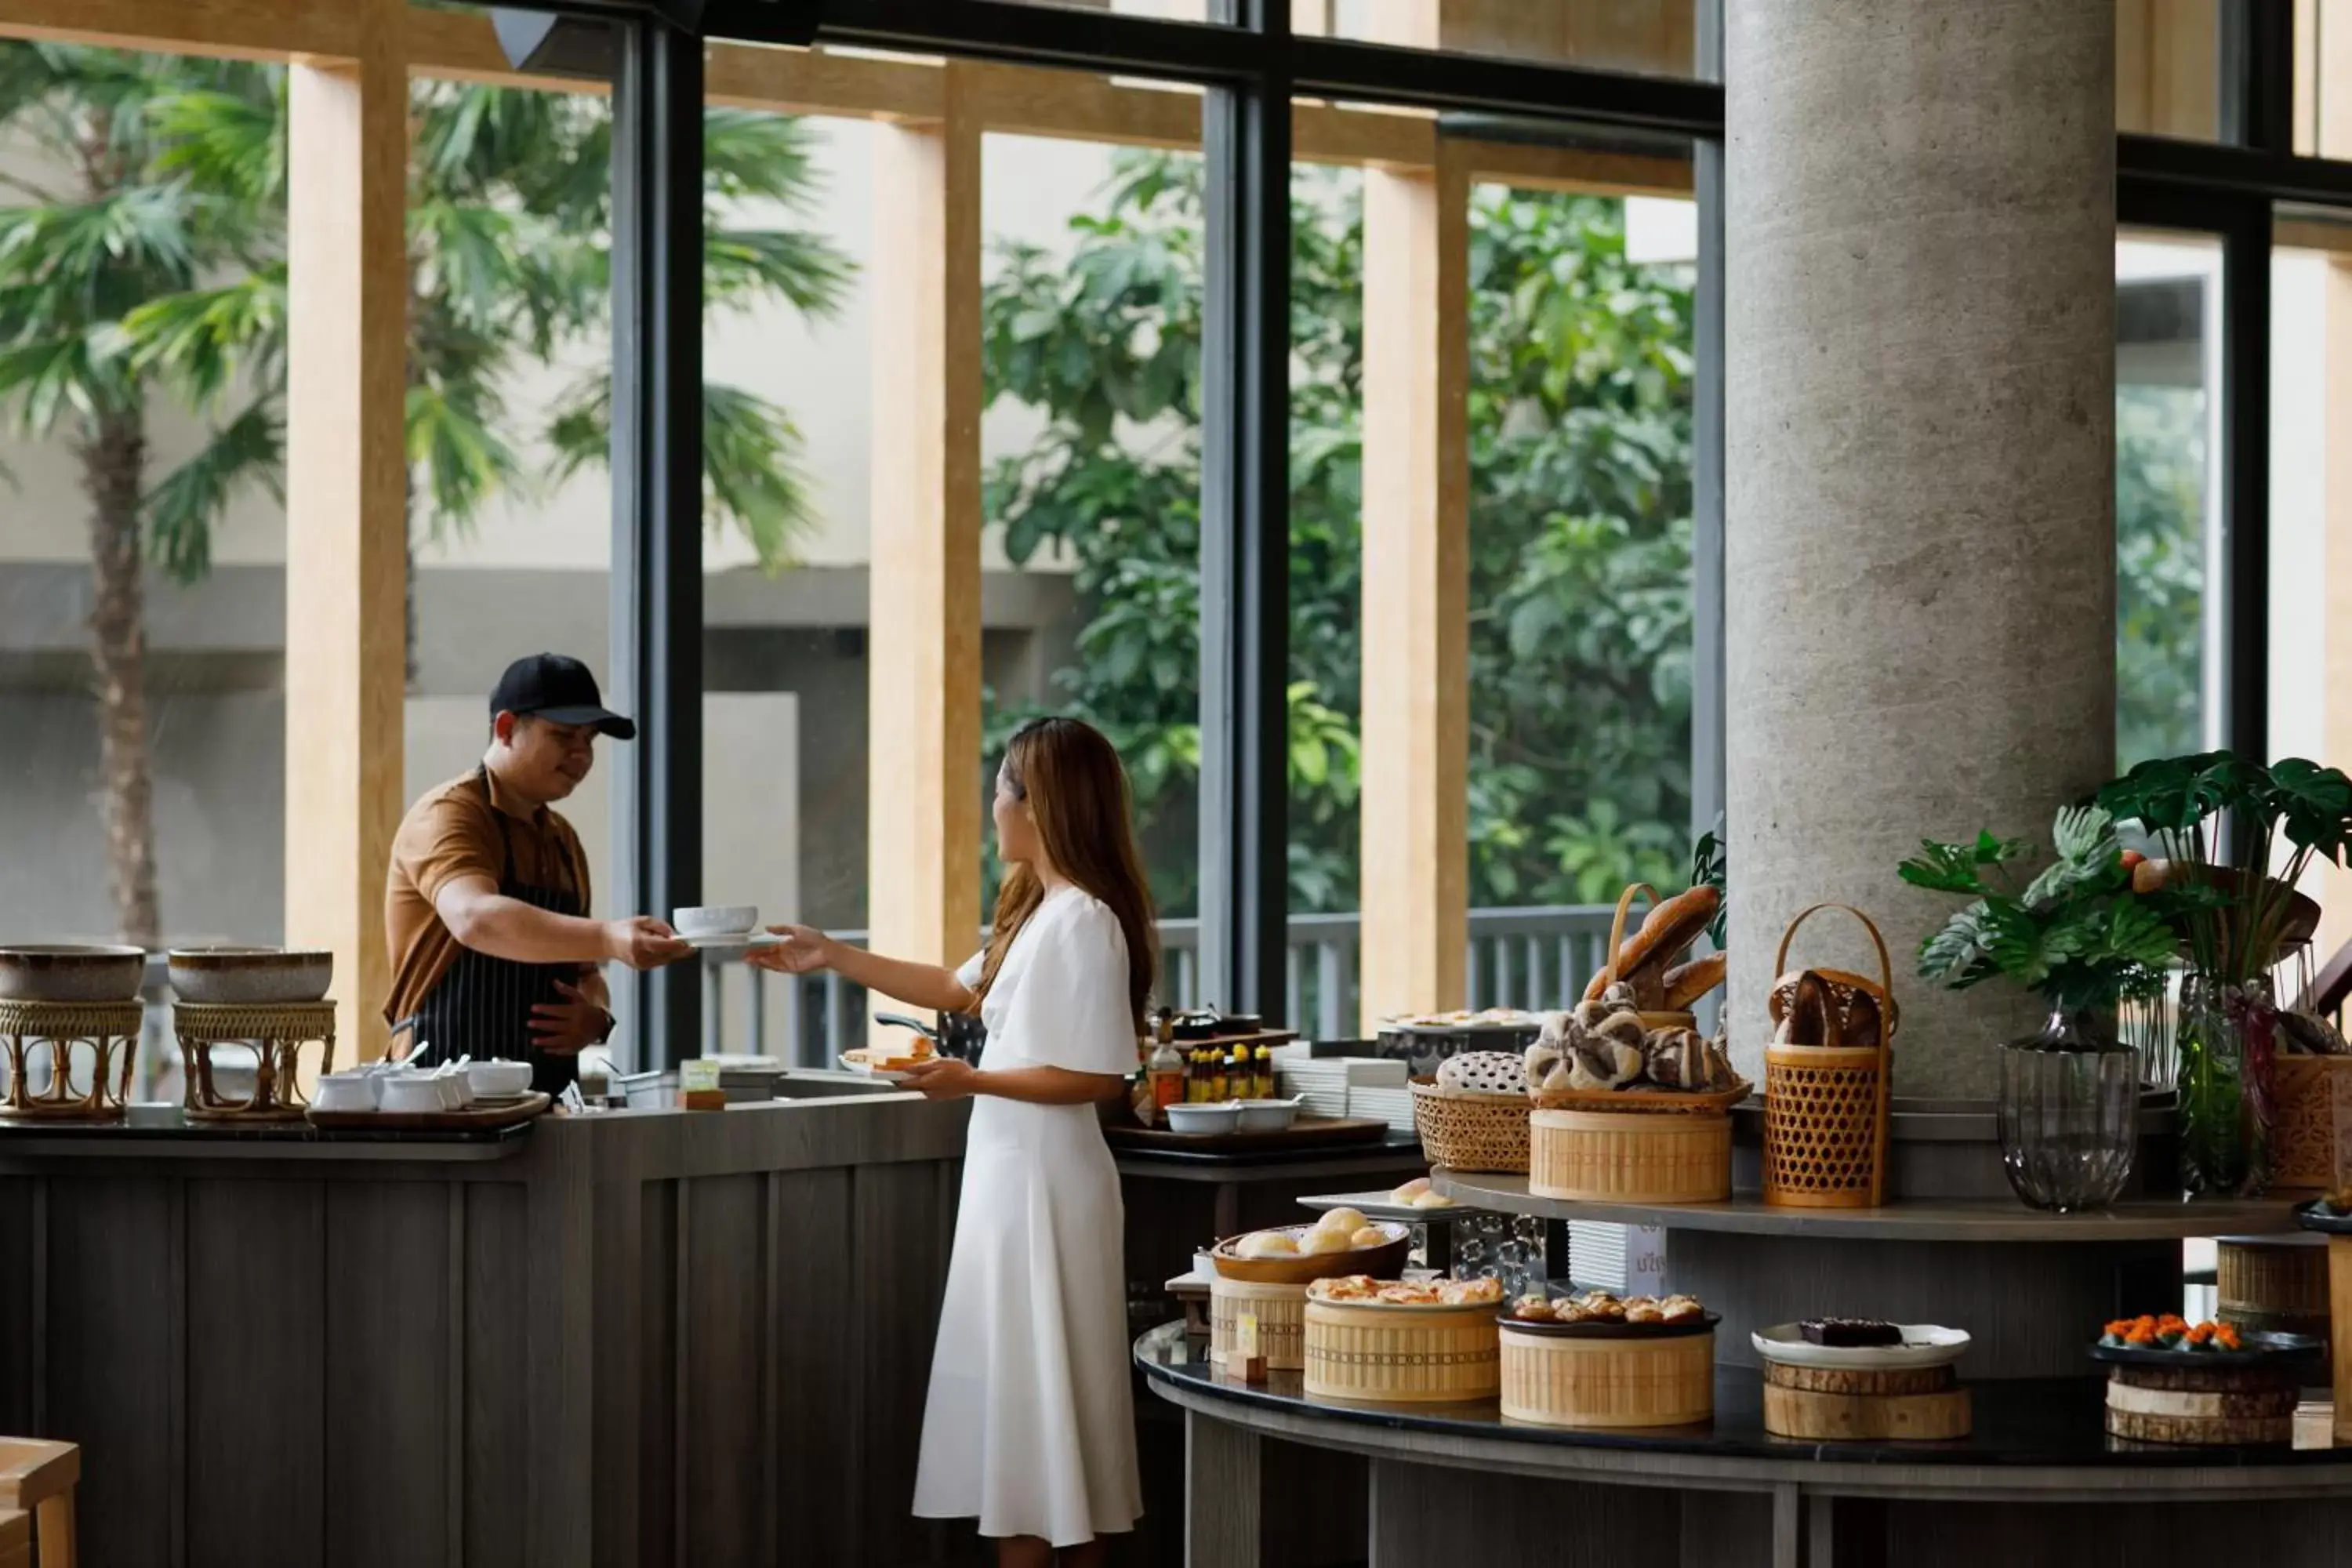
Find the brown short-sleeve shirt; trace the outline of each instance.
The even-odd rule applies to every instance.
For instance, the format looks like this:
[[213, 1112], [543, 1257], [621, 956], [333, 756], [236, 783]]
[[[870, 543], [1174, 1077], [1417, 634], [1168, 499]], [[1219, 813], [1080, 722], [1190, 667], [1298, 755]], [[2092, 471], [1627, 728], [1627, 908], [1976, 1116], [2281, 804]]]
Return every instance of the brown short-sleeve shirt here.
[[460, 945], [438, 916], [434, 900], [442, 889], [459, 876], [478, 875], [499, 883], [506, 873], [506, 857], [510, 847], [515, 878], [526, 885], [573, 889], [584, 911], [593, 901], [586, 858], [575, 830], [562, 816], [544, 805], [534, 810], [490, 779], [490, 797], [485, 798], [481, 774], [470, 772], [427, 793], [407, 811], [394, 839], [386, 882], [386, 931], [394, 981], [383, 1014], [390, 1024], [411, 1016], [455, 961]]

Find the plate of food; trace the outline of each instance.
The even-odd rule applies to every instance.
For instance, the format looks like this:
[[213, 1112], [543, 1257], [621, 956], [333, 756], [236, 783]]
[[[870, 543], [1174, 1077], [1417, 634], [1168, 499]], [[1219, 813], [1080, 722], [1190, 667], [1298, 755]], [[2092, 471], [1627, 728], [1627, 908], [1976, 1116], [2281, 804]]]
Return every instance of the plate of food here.
[[1342, 1206], [1328, 1210], [1310, 1225], [1274, 1227], [1221, 1239], [1210, 1254], [1213, 1268], [1224, 1278], [1259, 1283], [1301, 1284], [1332, 1275], [1401, 1272], [1411, 1246], [1411, 1228], [1402, 1222], [1370, 1220], [1356, 1208]]
[[1589, 1291], [1562, 1299], [1531, 1294], [1510, 1303], [1496, 1318], [1503, 1328], [1550, 1337], [1628, 1339], [1684, 1337], [1710, 1331], [1720, 1321], [1719, 1314], [1705, 1310], [1699, 1300], [1687, 1295], [1618, 1297], [1604, 1291]]
[[1876, 1319], [1818, 1318], [1757, 1330], [1750, 1336], [1758, 1353], [1766, 1361], [1801, 1366], [1864, 1370], [1917, 1369], [1950, 1364], [1964, 1355], [1971, 1342], [1966, 1331], [1928, 1324], [1896, 1324]]
[[2238, 1329], [2227, 1323], [2206, 1321], [2191, 1324], [2172, 1313], [2110, 1321], [2088, 1352], [2095, 1361], [2118, 1364], [2182, 1367], [2240, 1368], [2259, 1365], [2284, 1365], [2317, 1358], [2325, 1342], [2315, 1336]]
[[1363, 1273], [1318, 1279], [1307, 1284], [1307, 1300], [1337, 1306], [1406, 1311], [1490, 1306], [1502, 1301], [1504, 1293], [1500, 1280], [1490, 1279], [1380, 1279]]
[[2330, 1234], [2352, 1235], [2352, 1188], [2336, 1188], [2294, 1207], [2294, 1212], [2298, 1225], [2305, 1229]]
[[928, 1051], [918, 1053], [894, 1053], [866, 1048], [855, 1048], [839, 1054], [837, 1060], [845, 1069], [877, 1079], [892, 1082], [904, 1082], [910, 1068], [939, 1059], [934, 1053]]

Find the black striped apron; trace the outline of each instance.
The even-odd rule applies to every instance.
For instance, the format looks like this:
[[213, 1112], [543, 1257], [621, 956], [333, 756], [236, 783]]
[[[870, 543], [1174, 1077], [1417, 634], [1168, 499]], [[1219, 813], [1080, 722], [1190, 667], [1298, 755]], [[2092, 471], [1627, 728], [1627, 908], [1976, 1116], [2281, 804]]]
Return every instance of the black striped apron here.
[[[556, 988], [558, 981], [578, 984], [583, 966], [576, 963], [536, 963], [510, 961], [461, 947], [456, 960], [407, 1020], [394, 1026], [394, 1033], [409, 1032], [415, 1061], [424, 1066], [469, 1054], [478, 1060], [498, 1058], [531, 1063], [534, 1089], [558, 1096], [577, 1079], [577, 1054], [549, 1054], [533, 1046], [530, 1027], [533, 1005], [566, 1001]], [[519, 880], [506, 817], [491, 799], [486, 768], [478, 768], [478, 779], [500, 835], [503, 861], [499, 894], [550, 912], [576, 917], [586, 915], [575, 868], [571, 886], [540, 887]]]

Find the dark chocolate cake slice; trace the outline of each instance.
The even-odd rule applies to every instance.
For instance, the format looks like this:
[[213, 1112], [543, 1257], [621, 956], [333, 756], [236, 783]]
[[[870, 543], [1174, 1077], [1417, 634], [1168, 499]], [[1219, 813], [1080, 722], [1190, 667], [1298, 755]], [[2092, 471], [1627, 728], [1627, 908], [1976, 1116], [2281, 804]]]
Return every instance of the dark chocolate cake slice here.
[[1835, 1347], [1869, 1347], [1899, 1345], [1902, 1342], [1901, 1331], [1895, 1324], [1877, 1320], [1834, 1318], [1803, 1320], [1799, 1325], [1804, 1339], [1810, 1343]]

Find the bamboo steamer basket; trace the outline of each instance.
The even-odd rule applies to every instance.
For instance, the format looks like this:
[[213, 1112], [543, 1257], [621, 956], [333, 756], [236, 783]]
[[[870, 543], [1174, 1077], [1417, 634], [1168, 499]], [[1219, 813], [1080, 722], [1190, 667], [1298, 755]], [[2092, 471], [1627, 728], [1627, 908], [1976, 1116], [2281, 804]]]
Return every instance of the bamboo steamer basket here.
[[2244, 1330], [2309, 1334], [2326, 1341], [2331, 1329], [2327, 1250], [2325, 1246], [2299, 1245], [2277, 1237], [2219, 1237], [2216, 1249], [2217, 1318]]
[[1494, 1398], [1499, 1388], [1499, 1348], [1496, 1302], [1454, 1307], [1422, 1307], [1308, 1301], [1305, 1305], [1304, 1391], [1309, 1397], [1370, 1403], [1424, 1404], [1473, 1402]]
[[1524, 1096], [1447, 1095], [1428, 1080], [1414, 1080], [1411, 1086], [1416, 1131], [1431, 1163], [1464, 1172], [1524, 1174], [1528, 1169], [1530, 1101]]
[[1882, 1022], [1878, 1045], [1856, 1047], [1772, 1043], [1766, 1047], [1765, 1136], [1762, 1200], [1768, 1205], [1803, 1207], [1875, 1207], [1884, 1203], [1891, 1074], [1891, 1043], [1898, 1023], [1892, 998], [1891, 962], [1882, 935], [1871, 919], [1852, 906], [1824, 902], [1802, 910], [1785, 929], [1771, 973], [1785, 974], [1791, 941], [1807, 918], [1824, 910], [1842, 910], [1862, 923], [1876, 952], [1882, 974], [1876, 993]]
[[1713, 1418], [1715, 1332], [1664, 1337], [1622, 1338], [1548, 1335], [1503, 1324], [1500, 1328], [1500, 1413], [1508, 1420], [1564, 1427], [1662, 1427], [1707, 1422]]
[[1256, 1318], [1258, 1352], [1270, 1370], [1298, 1371], [1304, 1367], [1306, 1288], [1304, 1284], [1264, 1283], [1213, 1276], [1211, 1293], [1211, 1352], [1216, 1364], [1222, 1366], [1228, 1352], [1239, 1342], [1239, 1320], [1245, 1312]]
[[1731, 1194], [1731, 1122], [1727, 1114], [1660, 1114], [1577, 1110], [1535, 1110], [1530, 1116], [1529, 1193], [1562, 1200], [1636, 1204], [1698, 1203], [1727, 1199]]
[[2319, 1191], [2336, 1185], [2336, 1158], [2337, 1143], [2335, 1100], [2340, 1075], [2352, 1072], [2352, 1057], [2282, 1054], [2274, 1056], [2275, 1124], [2271, 1147], [2273, 1189], [2283, 1191]]

